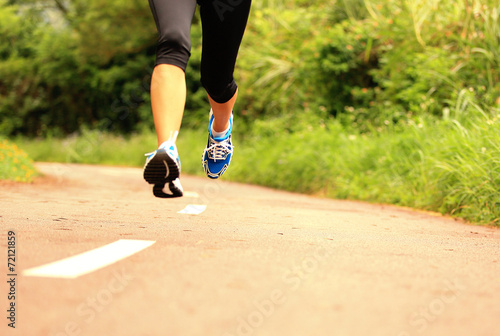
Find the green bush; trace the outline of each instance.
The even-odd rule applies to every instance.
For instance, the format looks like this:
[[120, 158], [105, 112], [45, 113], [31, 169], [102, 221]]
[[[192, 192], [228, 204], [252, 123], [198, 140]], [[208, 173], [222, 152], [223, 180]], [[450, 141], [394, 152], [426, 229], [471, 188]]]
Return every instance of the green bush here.
[[90, 126], [95, 128], [125, 132], [141, 127], [142, 122], [151, 124], [151, 116], [137, 113], [148, 94], [150, 73], [152, 69], [155, 38], [154, 24], [146, 2], [115, 1], [102, 6], [102, 1], [69, 1], [59, 5], [23, 0], [11, 5], [2, 0], [0, 4], [0, 110], [0, 134], [8, 135], [23, 134], [27, 135], [68, 134], [79, 130], [81, 126]]
[[31, 182], [36, 175], [37, 174], [32, 161], [24, 151], [16, 145], [4, 139], [0, 141], [0, 180], [10, 180], [20, 182]]
[[494, 106], [500, 94], [498, 54], [500, 34], [498, 20], [500, 6], [491, 0], [484, 2], [421, 1], [408, 3], [393, 1], [358, 1], [320, 2], [310, 6], [300, 2], [273, 2], [272, 7], [266, 2], [256, 2], [239, 61], [240, 75], [245, 86], [240, 95], [243, 113], [251, 120], [267, 115], [295, 114], [299, 119], [304, 111], [312, 110], [316, 113], [335, 115], [345, 125], [354, 125], [365, 131], [389, 122], [393, 123], [428, 114], [440, 117], [457, 99], [457, 93], [464, 89], [474, 90], [482, 106]]

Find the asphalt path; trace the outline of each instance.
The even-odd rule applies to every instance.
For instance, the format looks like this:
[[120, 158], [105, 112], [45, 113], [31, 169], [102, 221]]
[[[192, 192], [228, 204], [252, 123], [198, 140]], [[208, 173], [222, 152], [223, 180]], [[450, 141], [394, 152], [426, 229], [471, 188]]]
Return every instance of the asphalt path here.
[[[38, 167], [45, 175], [31, 184], [0, 182], [0, 244], [3, 274], [0, 289], [1, 335], [52, 336], [204, 335], [213, 336], [350, 335], [395, 336], [426, 335], [500, 335], [500, 229], [476, 226], [432, 214], [389, 206], [323, 199], [251, 186], [186, 176], [180, 177], [187, 195], [177, 199], [158, 199], [152, 195], [150, 186], [143, 181], [141, 169], [79, 165], [38, 163]], [[8, 239], [15, 235], [14, 277], [8, 269]], [[15, 328], [9, 327], [14, 315]], [[15, 313], [8, 312], [14, 302]]]

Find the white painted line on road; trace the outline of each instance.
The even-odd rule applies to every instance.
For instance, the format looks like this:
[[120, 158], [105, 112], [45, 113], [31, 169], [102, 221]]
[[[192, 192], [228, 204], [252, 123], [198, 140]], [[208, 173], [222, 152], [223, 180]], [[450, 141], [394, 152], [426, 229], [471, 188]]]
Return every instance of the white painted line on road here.
[[205, 211], [207, 207], [207, 205], [199, 205], [189, 204], [182, 210], [178, 211], [178, 213], [183, 214], [198, 215]]
[[28, 276], [44, 277], [73, 279], [105, 267], [130, 256], [154, 244], [156, 241], [130, 240], [120, 240], [93, 250], [89, 251], [58, 261], [23, 271], [23, 275]]

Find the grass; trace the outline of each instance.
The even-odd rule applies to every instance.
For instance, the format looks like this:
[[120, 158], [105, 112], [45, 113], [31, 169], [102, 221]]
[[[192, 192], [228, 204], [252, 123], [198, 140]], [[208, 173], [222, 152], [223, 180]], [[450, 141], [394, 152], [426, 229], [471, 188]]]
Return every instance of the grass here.
[[389, 126], [365, 135], [346, 130], [335, 121], [329, 121], [322, 127], [315, 127], [313, 131], [306, 128], [300, 131], [282, 134], [277, 128], [275, 137], [254, 138], [245, 140], [250, 143], [237, 151], [237, 159], [229, 174], [230, 179], [283, 189], [321, 195], [332, 198], [351, 199], [394, 204], [435, 211], [463, 218], [476, 223], [500, 225], [500, 115], [489, 117], [481, 114], [474, 116], [468, 115], [466, 120], [438, 120], [430, 117], [402, 125]]
[[[474, 223], [500, 225], [500, 115], [497, 109], [487, 113], [470, 102], [459, 105], [445, 118], [423, 117], [363, 133], [343, 126], [336, 120], [322, 120], [314, 115], [302, 115], [300, 123], [292, 116], [256, 121], [249, 132], [234, 139], [235, 148], [234, 161], [223, 179], [262, 185], [269, 187], [339, 199], [349, 199], [392, 204], [439, 212], [466, 219]], [[85, 131], [82, 135], [66, 139], [18, 140], [35, 160], [119, 165], [142, 166], [144, 162], [144, 153], [153, 149], [157, 143], [154, 133], [137, 134], [127, 137], [115, 136], [94, 131]], [[201, 154], [206, 142], [206, 129], [196, 130], [185, 129], [181, 132], [178, 143], [184, 173], [203, 175], [201, 164]]]
[[17, 145], [5, 139], [0, 139], [0, 180], [9, 180], [19, 182], [32, 182], [33, 178], [37, 175], [32, 161], [24, 151], [20, 149]]
[[50, 137], [46, 138], [29, 139], [21, 137], [16, 138], [14, 141], [27, 150], [32, 158], [36, 161], [94, 164], [111, 165], [136, 166], [140, 166], [144, 164], [144, 157], [145, 151], [155, 148], [156, 144], [156, 136], [154, 133], [126, 136], [117, 135], [90, 130], [84, 130], [81, 134], [63, 138]]

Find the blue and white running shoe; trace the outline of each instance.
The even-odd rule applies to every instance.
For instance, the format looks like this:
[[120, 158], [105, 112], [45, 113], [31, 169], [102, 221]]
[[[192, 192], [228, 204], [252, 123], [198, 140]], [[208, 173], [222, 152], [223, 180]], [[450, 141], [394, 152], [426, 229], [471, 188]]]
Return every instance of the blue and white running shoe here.
[[[146, 154], [147, 158], [144, 168], [144, 179], [150, 184], [154, 184], [153, 192], [156, 197], [166, 198], [173, 197], [180, 197], [184, 194], [179, 179], [181, 168], [181, 164], [175, 143], [169, 142], [165, 142], [154, 152]], [[169, 193], [165, 192], [165, 187], [168, 183]]]
[[208, 131], [209, 129], [209, 134], [207, 146], [204, 151], [202, 161], [203, 167], [206, 174], [209, 178], [216, 179], [220, 177], [225, 172], [229, 165], [231, 160], [234, 146], [232, 144], [231, 135], [233, 124], [233, 117], [231, 114], [229, 129], [224, 136], [214, 138], [211, 131], [214, 118], [212, 111], [210, 113]]

